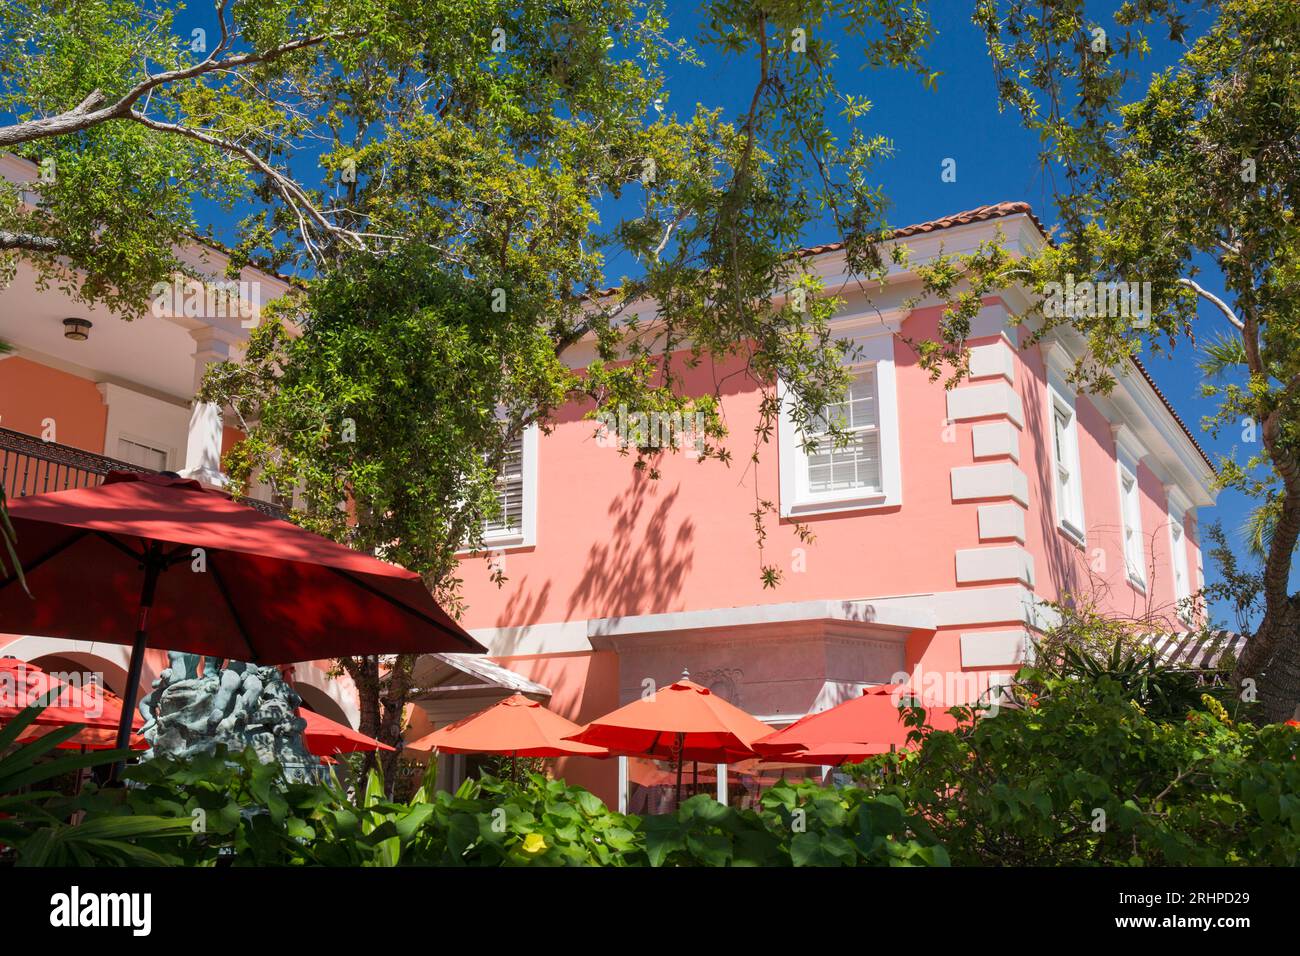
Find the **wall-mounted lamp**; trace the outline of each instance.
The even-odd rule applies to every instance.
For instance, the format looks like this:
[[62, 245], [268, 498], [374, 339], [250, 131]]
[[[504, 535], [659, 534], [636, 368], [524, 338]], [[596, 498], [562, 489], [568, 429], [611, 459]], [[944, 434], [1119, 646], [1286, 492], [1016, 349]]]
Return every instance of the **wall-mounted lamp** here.
[[90, 329], [92, 328], [92, 323], [88, 320], [77, 318], [65, 318], [63, 322], [65, 338], [76, 341], [83, 341], [88, 339]]

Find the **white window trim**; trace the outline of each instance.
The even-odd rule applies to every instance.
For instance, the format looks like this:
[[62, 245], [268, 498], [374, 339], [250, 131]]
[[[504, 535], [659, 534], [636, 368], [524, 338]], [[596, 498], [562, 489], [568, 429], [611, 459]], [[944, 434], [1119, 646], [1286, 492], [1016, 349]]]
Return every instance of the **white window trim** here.
[[[1086, 540], [1085, 530], [1086, 526], [1079, 447], [1077, 411], [1074, 396], [1066, 387], [1054, 381], [1049, 381], [1047, 391], [1047, 440], [1049, 444], [1051, 460], [1051, 484], [1057, 527], [1077, 544], [1083, 545]], [[1068, 414], [1069, 419], [1064, 452], [1069, 460], [1065, 463], [1073, 480], [1071, 484], [1072, 493], [1068, 511], [1060, 500], [1059, 462], [1057, 454], [1056, 425], [1058, 410]]]
[[[1192, 595], [1187, 547], [1188, 540], [1186, 523], [1171, 513], [1169, 517], [1169, 531], [1172, 584], [1177, 614], [1185, 623], [1192, 624], [1195, 616], [1189, 599]], [[1180, 570], [1182, 582], [1181, 589], [1179, 585]]]
[[119, 443], [123, 440], [164, 454], [166, 460], [163, 470], [175, 470], [177, 457], [177, 449], [169, 443], [164, 442], [135, 433], [123, 430], [118, 430], [113, 443], [113, 452], [107, 455], [117, 460], [123, 460]]
[[506, 547], [530, 547], [536, 545], [536, 519], [537, 513], [539, 429], [535, 423], [526, 427], [521, 436], [522, 484], [521, 527], [517, 532], [506, 530], [483, 534], [484, 548], [495, 549]]
[[[1145, 566], [1145, 552], [1141, 514], [1141, 491], [1136, 462], [1127, 459], [1121, 452], [1117, 457], [1117, 469], [1121, 524], [1121, 544], [1127, 579], [1132, 586], [1145, 593], [1146, 587]], [[1131, 482], [1132, 502], [1125, 486]]]
[[191, 410], [187, 405], [165, 401], [154, 396], [115, 383], [101, 382], [96, 385], [106, 409], [103, 455], [115, 459], [119, 458], [119, 442], [122, 438], [166, 453], [166, 470], [178, 471], [183, 467], [191, 419]]
[[892, 334], [886, 329], [875, 335], [857, 340], [861, 354], [848, 368], [853, 374], [873, 365], [876, 377], [879, 445], [881, 460], [881, 490], [868, 492], [856, 488], [815, 494], [807, 491], [807, 456], [802, 446], [802, 437], [790, 414], [784, 383], [778, 383], [778, 395], [781, 407], [778, 435], [780, 490], [780, 513], [782, 517], [799, 518], [805, 516], [896, 507], [902, 504], [901, 464], [897, 389]]

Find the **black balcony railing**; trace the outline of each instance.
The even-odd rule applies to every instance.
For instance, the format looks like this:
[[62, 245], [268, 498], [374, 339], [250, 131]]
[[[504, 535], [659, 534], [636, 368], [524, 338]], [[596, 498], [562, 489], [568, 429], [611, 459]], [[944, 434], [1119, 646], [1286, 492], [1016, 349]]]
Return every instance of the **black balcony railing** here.
[[[54, 442], [48, 442], [20, 432], [0, 427], [0, 483], [7, 498], [17, 498], [25, 495], [87, 487], [99, 484], [110, 471], [123, 471], [154, 474], [154, 470]], [[283, 519], [286, 511], [278, 505], [250, 498], [243, 501], [270, 516]]]

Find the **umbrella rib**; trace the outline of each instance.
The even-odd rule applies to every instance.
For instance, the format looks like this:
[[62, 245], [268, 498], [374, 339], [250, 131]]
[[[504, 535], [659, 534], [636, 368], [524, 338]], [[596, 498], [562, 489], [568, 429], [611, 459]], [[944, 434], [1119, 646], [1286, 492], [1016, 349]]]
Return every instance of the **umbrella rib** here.
[[[105, 532], [96, 530], [96, 535], [131, 558], [142, 562], [146, 560], [147, 548], [137, 553], [124, 544], [115, 536]], [[164, 556], [164, 562], [167, 567], [185, 560], [189, 557], [190, 546], [182, 544], [176, 546], [174, 550]], [[162, 544], [162, 542], [155, 542], [151, 539], [140, 538], [142, 542], [148, 541], [152, 543]]]
[[[84, 537], [88, 532], [83, 529], [74, 534], [50, 550], [22, 568], [23, 574], [29, 574], [47, 561], [55, 557]], [[16, 569], [13, 575], [0, 582], [0, 591], [20, 578]]]
[[454, 638], [459, 642], [468, 646], [476, 646], [472, 641], [468, 643], [458, 634], [433, 618], [376, 588], [347, 571], [333, 567], [328, 567], [332, 572], [346, 579], [370, 593], [403, 611], [435, 627]]
[[147, 548], [142, 547], [142, 551], [137, 553], [117, 539], [115, 536], [102, 531], [97, 530], [95, 534], [102, 539], [128, 556], [138, 561], [144, 561], [147, 553]]
[[215, 562], [211, 566], [213, 577], [234, 621], [239, 634], [250, 654], [249, 663], [258, 663], [258, 655], [249, 637], [245, 627], [232, 600], [223, 578]]

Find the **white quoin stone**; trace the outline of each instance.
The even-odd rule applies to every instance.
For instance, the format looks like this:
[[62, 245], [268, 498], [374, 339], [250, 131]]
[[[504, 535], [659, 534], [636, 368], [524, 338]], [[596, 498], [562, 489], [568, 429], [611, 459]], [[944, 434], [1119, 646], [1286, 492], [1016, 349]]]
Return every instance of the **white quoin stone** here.
[[956, 421], [1004, 416], [1022, 427], [1024, 423], [1023, 405], [1019, 396], [1006, 380], [986, 384], [972, 385], [955, 388], [947, 392], [947, 418]]
[[970, 357], [969, 366], [971, 378], [1003, 377], [1007, 382], [1013, 382], [1015, 363], [1014, 356], [1010, 347], [1004, 339], [996, 342], [970, 348]]
[[1009, 457], [1015, 461], [1020, 461], [1019, 438], [1021, 432], [1009, 421], [978, 424], [972, 427], [972, 435], [973, 457], [977, 459], [982, 458]]
[[1013, 498], [1028, 508], [1028, 477], [1013, 463], [1009, 461], [959, 467], [951, 469], [951, 481], [953, 501], [1004, 498]]
[[956, 561], [956, 576], [958, 584], [995, 581], [1018, 580], [1032, 586], [1034, 582], [1034, 563], [1032, 554], [1018, 545], [958, 550], [955, 555]]
[[1026, 537], [1025, 528], [1025, 510], [1016, 504], [980, 505], [978, 512], [979, 538], [983, 541], [1013, 538], [1023, 543]]
[[1018, 666], [1033, 660], [1033, 648], [1028, 632], [1015, 630], [961, 634], [960, 642], [962, 667], [969, 668], [1003, 666]]

